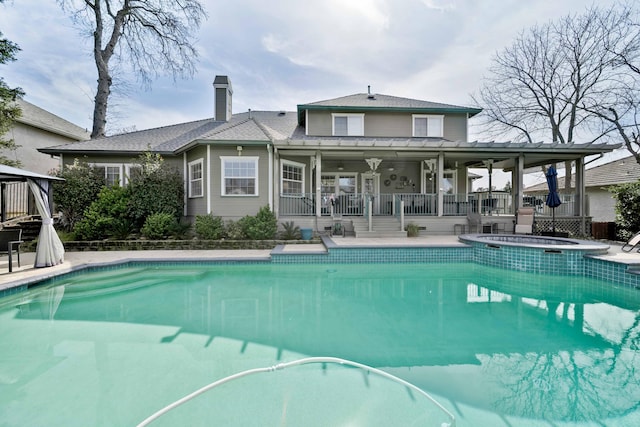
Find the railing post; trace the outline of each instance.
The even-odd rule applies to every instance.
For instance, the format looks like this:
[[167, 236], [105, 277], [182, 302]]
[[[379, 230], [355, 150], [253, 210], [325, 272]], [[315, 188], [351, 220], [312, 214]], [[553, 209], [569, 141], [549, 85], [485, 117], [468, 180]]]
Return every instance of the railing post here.
[[372, 205], [373, 205], [371, 197], [368, 197], [367, 204], [368, 202], [368, 211], [367, 209], [368, 217], [368, 231], [371, 232], [373, 231], [372, 222]]

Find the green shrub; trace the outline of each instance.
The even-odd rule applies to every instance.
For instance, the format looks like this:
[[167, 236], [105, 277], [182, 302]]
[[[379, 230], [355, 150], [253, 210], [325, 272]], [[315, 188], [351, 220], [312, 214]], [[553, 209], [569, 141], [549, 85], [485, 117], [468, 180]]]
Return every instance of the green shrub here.
[[116, 239], [123, 240], [129, 238], [135, 231], [133, 222], [127, 218], [114, 218], [111, 228], [111, 236]]
[[184, 187], [183, 178], [178, 170], [165, 164], [160, 155], [148, 152], [139, 156], [139, 168], [133, 168], [128, 187], [131, 193], [128, 215], [138, 229], [150, 215], [161, 212], [170, 214], [177, 220], [182, 216], [184, 205]]
[[118, 222], [125, 218], [128, 206], [129, 194], [126, 188], [115, 186], [113, 187], [103, 187], [99, 194], [97, 199], [93, 202], [85, 212], [83, 219], [78, 222], [73, 230], [77, 238], [81, 240], [97, 240], [112, 237], [119, 226]]
[[242, 224], [244, 232], [249, 239], [256, 240], [267, 240], [272, 239], [275, 237], [277, 230], [277, 220], [274, 213], [273, 213], [268, 206], [263, 206], [255, 216], [247, 216], [243, 218]]
[[216, 240], [222, 238], [224, 234], [224, 223], [221, 217], [210, 215], [197, 215], [195, 221], [194, 228], [197, 238], [205, 240]]
[[176, 226], [177, 222], [174, 216], [168, 213], [160, 212], [152, 214], [146, 219], [142, 228], [141, 229], [141, 234], [148, 239], [155, 240], [163, 239], [170, 235]]
[[75, 159], [74, 163], [51, 173], [53, 176], [64, 178], [65, 181], [52, 181], [53, 194], [53, 198], [57, 211], [62, 213], [60, 224], [64, 231], [69, 232], [73, 230], [78, 222], [82, 220], [86, 211], [97, 198], [100, 191], [105, 185], [105, 176], [103, 171], [77, 159]]
[[280, 237], [284, 240], [291, 240], [300, 239], [301, 235], [299, 226], [296, 226], [293, 221], [290, 221], [282, 223], [283, 230]]
[[244, 231], [243, 222], [244, 218], [237, 221], [229, 220], [226, 222], [225, 227], [224, 235], [227, 239], [234, 240], [243, 240], [248, 239]]
[[171, 236], [177, 239], [187, 239], [191, 237], [192, 224], [185, 220], [181, 220], [175, 222], [174, 226], [170, 234]]
[[624, 241], [628, 240], [631, 236], [640, 231], [640, 182], [623, 184], [612, 187], [610, 191], [613, 193], [616, 200], [616, 225], [618, 238]]
[[417, 237], [419, 234], [420, 229], [418, 225], [414, 223], [408, 223], [405, 227], [407, 234], [408, 237]]

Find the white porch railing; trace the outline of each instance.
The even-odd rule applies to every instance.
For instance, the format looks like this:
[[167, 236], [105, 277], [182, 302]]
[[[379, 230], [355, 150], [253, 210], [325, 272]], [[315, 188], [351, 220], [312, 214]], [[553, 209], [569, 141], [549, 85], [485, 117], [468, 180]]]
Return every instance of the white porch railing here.
[[[369, 216], [367, 200], [371, 200], [370, 209], [370, 216], [392, 216], [397, 215], [400, 201], [404, 203], [403, 213], [407, 216], [438, 216], [438, 194], [402, 193], [383, 193], [374, 195], [352, 194], [334, 195], [327, 193], [323, 193], [320, 200], [321, 216], [339, 215], [346, 216]], [[476, 193], [444, 194], [442, 212], [444, 216], [465, 216], [470, 212], [479, 212], [484, 215], [515, 215], [515, 208], [512, 202], [512, 195], [505, 193], [485, 193]], [[279, 216], [314, 216], [316, 212], [316, 198], [314, 193], [284, 194], [279, 197]], [[545, 203], [546, 195], [532, 196], [528, 195], [523, 197], [523, 205], [527, 207], [534, 207], [538, 216], [552, 216], [553, 212]], [[555, 217], [574, 216], [576, 211], [575, 200], [575, 193], [560, 194], [563, 203], [555, 209]]]

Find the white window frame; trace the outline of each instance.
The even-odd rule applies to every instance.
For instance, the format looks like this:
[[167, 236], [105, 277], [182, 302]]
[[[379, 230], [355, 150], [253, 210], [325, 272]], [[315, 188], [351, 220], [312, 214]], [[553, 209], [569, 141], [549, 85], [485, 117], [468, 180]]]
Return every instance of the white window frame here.
[[[305, 164], [288, 160], [281, 160], [280, 175], [280, 184], [281, 194], [284, 196], [291, 196], [292, 194], [299, 195], [303, 195], [305, 191], [305, 182], [306, 166]], [[301, 193], [285, 193], [282, 191], [284, 188], [284, 166], [290, 166], [297, 167], [301, 169]], [[299, 182], [294, 180], [288, 180], [294, 182]]]
[[[199, 198], [204, 197], [204, 162], [203, 157], [195, 160], [188, 163], [188, 198]], [[200, 166], [200, 177], [194, 177], [194, 172], [193, 167], [198, 165]], [[199, 182], [200, 184], [200, 189], [199, 193], [194, 190], [194, 185]]]
[[[413, 137], [443, 137], [444, 127], [444, 115], [436, 115], [416, 114], [412, 114], [412, 133]], [[426, 135], [416, 135], [416, 119], [427, 119], [427, 128]], [[435, 123], [438, 123], [437, 127], [436, 128]]]
[[[221, 164], [221, 196], [236, 197], [254, 197], [259, 196], [259, 157], [255, 156], [220, 156]], [[248, 176], [225, 177], [226, 161], [252, 161], [254, 164], [255, 176], [250, 177]], [[227, 178], [246, 179], [253, 179], [255, 180], [254, 184], [255, 192], [254, 194], [226, 194], [226, 187], [225, 183]]]
[[96, 168], [105, 168], [104, 174], [105, 182], [107, 186], [111, 186], [117, 183], [111, 183], [107, 182], [108, 172], [108, 168], [118, 168], [118, 180], [117, 185], [122, 187], [124, 183], [123, 172], [123, 164], [115, 163], [95, 163], [91, 165]]
[[[332, 136], [364, 136], [364, 113], [358, 114], [332, 113]], [[340, 135], [336, 134], [335, 119], [341, 117], [347, 117], [347, 135]], [[360, 127], [356, 126], [356, 119], [359, 119]]]

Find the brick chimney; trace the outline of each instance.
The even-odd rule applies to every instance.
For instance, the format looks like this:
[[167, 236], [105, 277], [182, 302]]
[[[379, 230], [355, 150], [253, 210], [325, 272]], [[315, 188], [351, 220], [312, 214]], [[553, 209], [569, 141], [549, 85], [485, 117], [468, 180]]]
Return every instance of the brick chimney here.
[[216, 75], [213, 83], [215, 96], [214, 107], [214, 118], [218, 121], [228, 121], [232, 115], [232, 96], [233, 92], [230, 79], [226, 76]]

